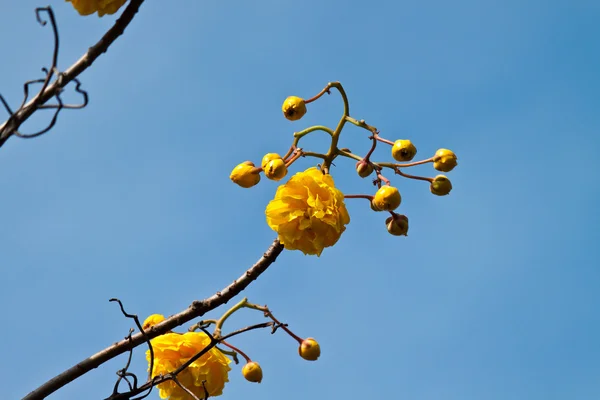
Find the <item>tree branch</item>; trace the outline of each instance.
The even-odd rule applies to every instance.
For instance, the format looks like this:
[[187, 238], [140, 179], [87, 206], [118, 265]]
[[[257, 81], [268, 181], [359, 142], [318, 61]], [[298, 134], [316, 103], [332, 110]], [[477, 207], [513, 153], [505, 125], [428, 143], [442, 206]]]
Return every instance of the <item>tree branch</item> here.
[[185, 310], [168, 318], [164, 321], [148, 329], [145, 334], [139, 333], [121, 341], [85, 359], [51, 379], [25, 396], [22, 400], [34, 400], [43, 399], [74, 380], [111, 359], [133, 348], [145, 343], [147, 339], [151, 339], [167, 332], [222, 305], [226, 303], [246, 288], [249, 284], [260, 276], [276, 259], [283, 249], [283, 245], [276, 239], [256, 263], [234, 282], [212, 296], [202, 301], [195, 301]]
[[130, 0], [128, 5], [115, 23], [96, 44], [89, 48], [87, 52], [76, 62], [63, 73], [59, 74], [56, 80], [50, 84], [44, 80], [43, 90], [33, 99], [25, 104], [21, 108], [11, 115], [7, 121], [0, 125], [0, 148], [8, 139], [8, 138], [17, 132], [21, 124], [25, 121], [46, 102], [60, 94], [63, 88], [89, 67], [100, 55], [106, 52], [109, 47], [118, 37], [122, 35], [125, 29], [135, 16], [144, 0]]

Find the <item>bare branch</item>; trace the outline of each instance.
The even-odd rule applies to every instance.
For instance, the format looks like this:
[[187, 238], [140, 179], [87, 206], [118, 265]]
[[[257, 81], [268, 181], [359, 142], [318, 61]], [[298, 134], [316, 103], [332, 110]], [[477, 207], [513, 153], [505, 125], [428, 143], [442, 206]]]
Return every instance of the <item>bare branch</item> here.
[[276, 259], [283, 249], [283, 245], [276, 239], [269, 248], [258, 261], [239, 278], [216, 294], [202, 301], [195, 301], [185, 310], [168, 318], [162, 322], [145, 331], [146, 337], [141, 333], [133, 335], [130, 340], [125, 339], [85, 359], [51, 379], [25, 396], [22, 400], [33, 400], [42, 399], [53, 393], [62, 387], [93, 369], [125, 352], [142, 344], [147, 340], [166, 333], [174, 328], [201, 316], [210, 311], [226, 303], [246, 288], [249, 284], [260, 276]]
[[[35, 98], [26, 103], [18, 110], [10, 115], [7, 121], [0, 125], [0, 148], [9, 137], [16, 133], [21, 125], [25, 121], [44, 104], [53, 98], [58, 96], [64, 87], [76, 78], [92, 64], [100, 55], [107, 51], [109, 47], [124, 31], [136, 14], [144, 0], [130, 0], [128, 5], [115, 23], [97, 43], [88, 49], [84, 55], [63, 73], [59, 74], [54, 82], [49, 83], [52, 76], [56, 71], [56, 60], [58, 49], [58, 37], [53, 14], [49, 10], [50, 21], [53, 26], [55, 35], [55, 48], [53, 56], [53, 68], [50, 68], [43, 82], [42, 88]], [[50, 8], [36, 9], [36, 14], [40, 23], [45, 24], [46, 21], [41, 20], [39, 11]], [[0, 101], [9, 112], [11, 110], [5, 100], [0, 95]], [[52, 108], [59, 110], [63, 108], [82, 108], [80, 107], [67, 107], [60, 104]], [[49, 130], [56, 121], [56, 113], [53, 122], [45, 131]], [[84, 95], [84, 104], [87, 104], [87, 95]], [[36, 80], [31, 82], [40, 82]], [[75, 89], [81, 93], [82, 91]]]

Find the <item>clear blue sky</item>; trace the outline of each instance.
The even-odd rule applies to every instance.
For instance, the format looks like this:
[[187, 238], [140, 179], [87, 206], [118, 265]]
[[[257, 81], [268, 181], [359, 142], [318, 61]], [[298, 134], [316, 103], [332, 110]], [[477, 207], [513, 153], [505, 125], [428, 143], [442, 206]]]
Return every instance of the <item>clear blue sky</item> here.
[[[287, 251], [245, 294], [258, 303], [267, 304], [300, 335], [319, 339], [323, 357], [314, 364], [299, 359], [292, 339], [259, 331], [234, 341], [263, 366], [265, 377], [261, 385], [246, 383], [236, 367], [222, 399], [319, 399], [352, 398], [431, 400], [584, 400], [600, 398], [600, 277], [598, 155], [600, 144], [600, 3], [593, 0], [419, 1], [148, 1], [123, 37], [81, 78], [92, 99], [84, 111], [63, 112], [53, 132], [35, 140], [11, 139], [0, 151], [0, 249], [3, 361], [0, 365], [5, 399], [17, 399], [49, 378], [125, 336], [131, 324], [108, 299], [119, 296], [130, 312], [171, 314], [227, 285], [258, 258], [275, 237], [265, 222], [264, 209], [278, 185], [265, 179], [250, 191], [234, 186], [227, 177], [235, 164], [248, 159], [258, 162], [265, 152], [286, 152], [293, 132], [314, 124], [335, 125], [342, 109], [337, 93], [311, 105], [305, 119], [293, 124], [281, 116], [280, 104], [287, 95], [312, 96], [331, 80], [341, 80], [350, 96], [351, 114], [378, 127], [385, 138], [411, 138], [424, 158], [443, 146], [456, 151], [460, 166], [449, 175], [455, 187], [450, 197], [431, 196], [426, 184], [394, 178], [403, 195], [402, 210], [412, 222], [408, 238], [394, 238], [385, 231], [382, 214], [373, 213], [362, 199], [348, 202], [351, 222], [338, 244], [318, 258]], [[39, 76], [39, 69], [50, 62], [50, 30], [36, 25], [33, 8], [47, 3], [23, 0], [3, 3], [0, 14], [2, 61], [0, 65], [0, 91], [14, 104], [19, 102], [22, 82]], [[60, 68], [67, 68], [111, 25], [115, 18], [79, 17], [68, 3], [53, 1], [61, 36]], [[51, 399], [102, 398], [109, 395], [122, 357], [63, 389]], [[340, 160], [332, 174], [346, 193], [365, 193], [373, 188], [355, 175], [352, 163]], [[366, 132], [348, 127], [341, 144], [361, 154], [369, 148]], [[246, 313], [232, 320], [231, 329], [262, 320], [260, 315]], [[135, 371], [144, 376], [145, 362], [142, 350], [136, 352]], [[323, 150], [322, 135], [308, 140], [305, 149]], [[23, 130], [39, 128], [44, 120], [36, 117]], [[390, 159], [388, 149], [381, 147], [377, 159]], [[425, 166], [417, 171], [430, 176], [435, 171]], [[306, 159], [295, 170], [312, 164]]]

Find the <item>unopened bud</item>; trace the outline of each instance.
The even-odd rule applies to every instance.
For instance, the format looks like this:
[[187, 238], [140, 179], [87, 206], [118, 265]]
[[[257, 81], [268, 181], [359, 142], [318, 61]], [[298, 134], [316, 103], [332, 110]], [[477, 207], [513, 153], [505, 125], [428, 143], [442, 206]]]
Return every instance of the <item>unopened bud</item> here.
[[314, 361], [318, 359], [321, 353], [320, 346], [317, 341], [313, 338], [308, 338], [303, 340], [299, 348], [299, 354], [304, 360]]
[[242, 373], [245, 379], [249, 381], [249, 382], [260, 383], [263, 377], [263, 373], [260, 366], [257, 362], [249, 361], [242, 369]]
[[363, 160], [357, 162], [356, 166], [356, 170], [359, 176], [363, 178], [370, 176], [374, 169], [372, 164], [369, 162], [363, 159]]
[[437, 175], [431, 183], [430, 188], [431, 193], [440, 196], [448, 195], [452, 189], [452, 185], [450, 181], [446, 176], [442, 175]]
[[409, 227], [408, 222], [408, 218], [404, 215], [400, 215], [394, 213], [393, 216], [388, 217], [385, 222], [386, 222], [386, 226], [389, 233], [396, 236], [407, 236], [408, 228]]

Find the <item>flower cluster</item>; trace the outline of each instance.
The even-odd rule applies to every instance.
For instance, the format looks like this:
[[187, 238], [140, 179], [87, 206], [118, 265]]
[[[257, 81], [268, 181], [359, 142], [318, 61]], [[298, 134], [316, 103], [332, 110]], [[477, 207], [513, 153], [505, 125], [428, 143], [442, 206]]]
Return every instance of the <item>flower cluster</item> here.
[[77, 11], [81, 15], [90, 15], [97, 12], [99, 17], [101, 17], [107, 14], [110, 15], [115, 13], [125, 4], [127, 0], [66, 0], [67, 2], [71, 2], [73, 6]]
[[[452, 189], [452, 184], [446, 176], [441, 174], [432, 178], [410, 175], [404, 172], [405, 168], [432, 163], [435, 170], [446, 173], [458, 166], [455, 152], [444, 148], [437, 150], [433, 156], [420, 161], [412, 161], [418, 152], [411, 140], [403, 139], [391, 141], [381, 137], [378, 130], [365, 122], [351, 117], [346, 93], [339, 82], [330, 82], [318, 95], [306, 100], [296, 96], [287, 97], [282, 106], [284, 117], [291, 121], [298, 121], [307, 113], [307, 105], [318, 99], [333, 88], [339, 91], [344, 102], [344, 114], [335, 130], [319, 124], [294, 133], [292, 146], [283, 157], [276, 153], [269, 153], [264, 156], [259, 167], [250, 161], [245, 161], [234, 168], [230, 176], [233, 182], [246, 189], [258, 184], [262, 172], [269, 180], [279, 181], [287, 175], [289, 167], [300, 157], [314, 157], [322, 160], [318, 168], [312, 168], [296, 174], [278, 188], [274, 198], [266, 207], [266, 223], [277, 233], [280, 241], [286, 249], [299, 250], [306, 254], [319, 256], [324, 248], [334, 245], [339, 239], [350, 220], [344, 201], [349, 198], [361, 198], [369, 200], [372, 211], [391, 213], [385, 221], [387, 232], [396, 236], [406, 236], [408, 231], [408, 217], [395, 212], [402, 200], [400, 192], [382, 173], [386, 168], [403, 177], [428, 182], [431, 193], [438, 196], [448, 195]], [[330, 171], [333, 160], [340, 156], [356, 160], [356, 173], [362, 178], [373, 176], [373, 182], [377, 189], [374, 194], [344, 194], [335, 187]], [[347, 122], [369, 131], [372, 147], [364, 157], [354, 154], [347, 149], [338, 147], [341, 132]], [[301, 138], [314, 131], [324, 131], [331, 136], [331, 145], [326, 153], [307, 152], [298, 146]], [[378, 143], [383, 143], [391, 146], [391, 156], [397, 162], [374, 162], [371, 157]]]

